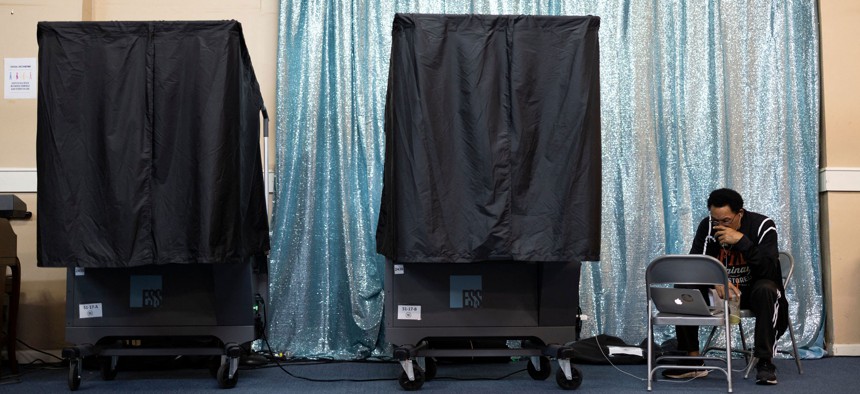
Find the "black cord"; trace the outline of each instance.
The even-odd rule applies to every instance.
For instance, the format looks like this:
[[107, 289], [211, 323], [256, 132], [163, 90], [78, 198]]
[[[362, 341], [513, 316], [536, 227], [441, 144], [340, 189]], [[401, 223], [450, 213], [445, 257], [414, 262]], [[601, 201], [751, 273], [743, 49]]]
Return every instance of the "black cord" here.
[[[297, 379], [313, 382], [366, 382], [389, 381], [397, 381], [399, 378], [380, 378], [358, 379], [317, 379], [297, 375], [287, 370], [284, 365], [300, 366], [319, 365], [346, 362], [356, 362], [354, 361], [326, 360], [310, 360], [304, 359], [293, 362], [284, 361], [283, 365], [272, 349], [266, 333], [266, 328], [268, 320], [266, 305], [261, 296], [256, 299], [260, 304], [263, 310], [264, 328], [262, 331], [262, 338], [268, 350], [268, 357], [276, 364], [267, 366], [254, 367], [250, 369], [277, 367], [290, 376]], [[480, 381], [484, 381], [501, 380], [526, 370], [525, 368], [500, 377], [491, 378], [467, 378], [445, 377], [435, 377], [434, 380]], [[376, 363], [385, 361], [358, 361], [363, 362], [369, 362]]]
[[255, 296], [255, 300], [262, 308], [263, 316], [263, 320], [261, 323], [261, 331], [262, 331], [261, 335], [264, 335], [264, 332], [266, 327], [268, 323], [268, 319], [267, 314], [265, 301], [262, 296], [258, 293], [256, 293]]
[[[597, 335], [594, 338], [598, 348], [603, 356], [612, 367], [626, 375], [630, 376], [638, 380], [642, 381], [646, 381], [646, 378], [642, 378], [633, 374], [623, 370], [614, 364], [609, 357], [603, 350], [603, 348], [600, 344]], [[651, 355], [646, 355], [647, 357]]]
[[58, 360], [62, 362], [64, 359], [55, 355], [31, 346], [20, 339], [16, 339], [16, 341], [21, 344], [30, 349], [39, 353], [49, 356]]
[[[60, 361], [65, 361], [62, 358], [42, 350], [36, 348], [28, 344], [22, 340], [16, 337], [16, 341], [21, 344], [30, 349], [45, 355], [55, 358]], [[0, 330], [4, 336], [4, 337], [8, 337], [8, 333], [4, 330]]]
[[514, 375], [527, 371], [524, 367], [523, 369], [517, 370], [506, 375], [498, 377], [469, 378], [447, 377], [442, 376], [442, 377], [437, 376], [432, 379], [434, 380], [441, 380], [464, 381], [494, 381], [503, 380], [508, 378]]
[[[271, 347], [267, 336], [266, 329], [268, 318], [265, 302], [260, 296], [257, 301], [262, 305], [263, 312], [264, 324], [262, 332], [262, 338], [269, 352], [271, 358], [275, 363], [278, 368], [291, 377], [312, 382], [338, 382], [342, 381], [357, 382], [367, 382], [385, 380], [398, 380], [389, 378], [385, 379], [365, 379], [361, 380], [357, 379], [334, 379], [330, 380], [326, 379], [314, 379], [296, 375], [288, 371], [281, 363], [278, 357], [276, 357], [274, 352]], [[317, 364], [304, 364], [307, 365], [319, 365]]]
[[[397, 380], [397, 378], [384, 378], [362, 379], [317, 379], [305, 377], [293, 374], [286, 369], [277, 358], [273, 358], [274, 361], [278, 368], [279, 368], [288, 375], [294, 378], [312, 382], [365, 382], [386, 381]], [[264, 330], [263, 335], [263, 340], [267, 347], [270, 354], [274, 354]]]
[[[54, 370], [66, 368], [65, 360], [52, 354], [36, 348], [28, 344], [20, 339], [16, 338], [16, 342], [20, 343], [30, 349], [48, 356], [58, 359], [59, 362], [50, 363], [38, 358], [24, 364], [19, 364], [19, 368], [28, 367], [33, 367], [37, 364], [41, 364], [41, 367], [37, 368], [33, 368], [27, 371], [16, 373], [18, 374], [6, 375], [0, 377], [0, 385], [3, 385], [20, 382], [20, 378], [29, 373], [42, 370]], [[0, 330], [4, 336], [8, 336], [8, 333], [4, 330]]]

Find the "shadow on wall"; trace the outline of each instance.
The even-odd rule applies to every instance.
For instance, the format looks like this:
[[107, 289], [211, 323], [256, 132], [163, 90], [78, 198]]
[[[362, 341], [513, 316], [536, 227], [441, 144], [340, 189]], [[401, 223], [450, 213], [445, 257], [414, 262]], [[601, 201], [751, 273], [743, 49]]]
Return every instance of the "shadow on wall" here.
[[[18, 339], [35, 348], [59, 355], [62, 348], [66, 346], [65, 341], [65, 300], [66, 280], [37, 281], [22, 282], [18, 321]], [[39, 358], [47, 362], [57, 361], [47, 356], [34, 351], [18, 343], [18, 362], [22, 364], [27, 363]]]

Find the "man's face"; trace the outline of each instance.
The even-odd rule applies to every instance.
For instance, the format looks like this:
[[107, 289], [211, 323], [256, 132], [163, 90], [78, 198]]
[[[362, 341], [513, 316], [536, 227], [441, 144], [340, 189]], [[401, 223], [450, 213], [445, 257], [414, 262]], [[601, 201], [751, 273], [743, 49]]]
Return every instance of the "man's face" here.
[[711, 206], [710, 209], [711, 220], [713, 221], [713, 225], [719, 225], [733, 229], [737, 231], [740, 227], [741, 218], [743, 213], [743, 209], [739, 212], [732, 212], [731, 207], [727, 205], [722, 207]]

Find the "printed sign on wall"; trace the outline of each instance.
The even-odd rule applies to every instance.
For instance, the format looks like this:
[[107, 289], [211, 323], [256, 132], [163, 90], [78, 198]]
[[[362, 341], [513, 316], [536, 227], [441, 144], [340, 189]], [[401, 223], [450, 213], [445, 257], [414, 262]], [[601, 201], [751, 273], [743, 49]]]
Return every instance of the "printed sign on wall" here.
[[4, 58], [4, 99], [33, 99], [37, 98], [37, 84], [38, 78], [36, 58]]

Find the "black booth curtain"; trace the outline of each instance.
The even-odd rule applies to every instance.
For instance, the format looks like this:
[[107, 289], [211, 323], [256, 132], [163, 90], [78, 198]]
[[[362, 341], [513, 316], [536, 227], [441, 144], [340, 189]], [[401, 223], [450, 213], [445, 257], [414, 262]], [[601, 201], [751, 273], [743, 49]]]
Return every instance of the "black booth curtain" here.
[[38, 190], [38, 265], [45, 267], [122, 267], [148, 264], [237, 262], [266, 252], [269, 244], [259, 144], [261, 97], [239, 23], [234, 21], [200, 22], [41, 22], [36, 30], [39, 47], [39, 85], [37, 139]]
[[599, 17], [396, 14], [394, 21], [385, 118], [386, 143], [383, 192], [377, 234], [377, 250], [388, 258], [403, 262], [462, 262], [490, 260], [547, 261], [599, 261], [601, 197], [601, 155], [598, 35]]

